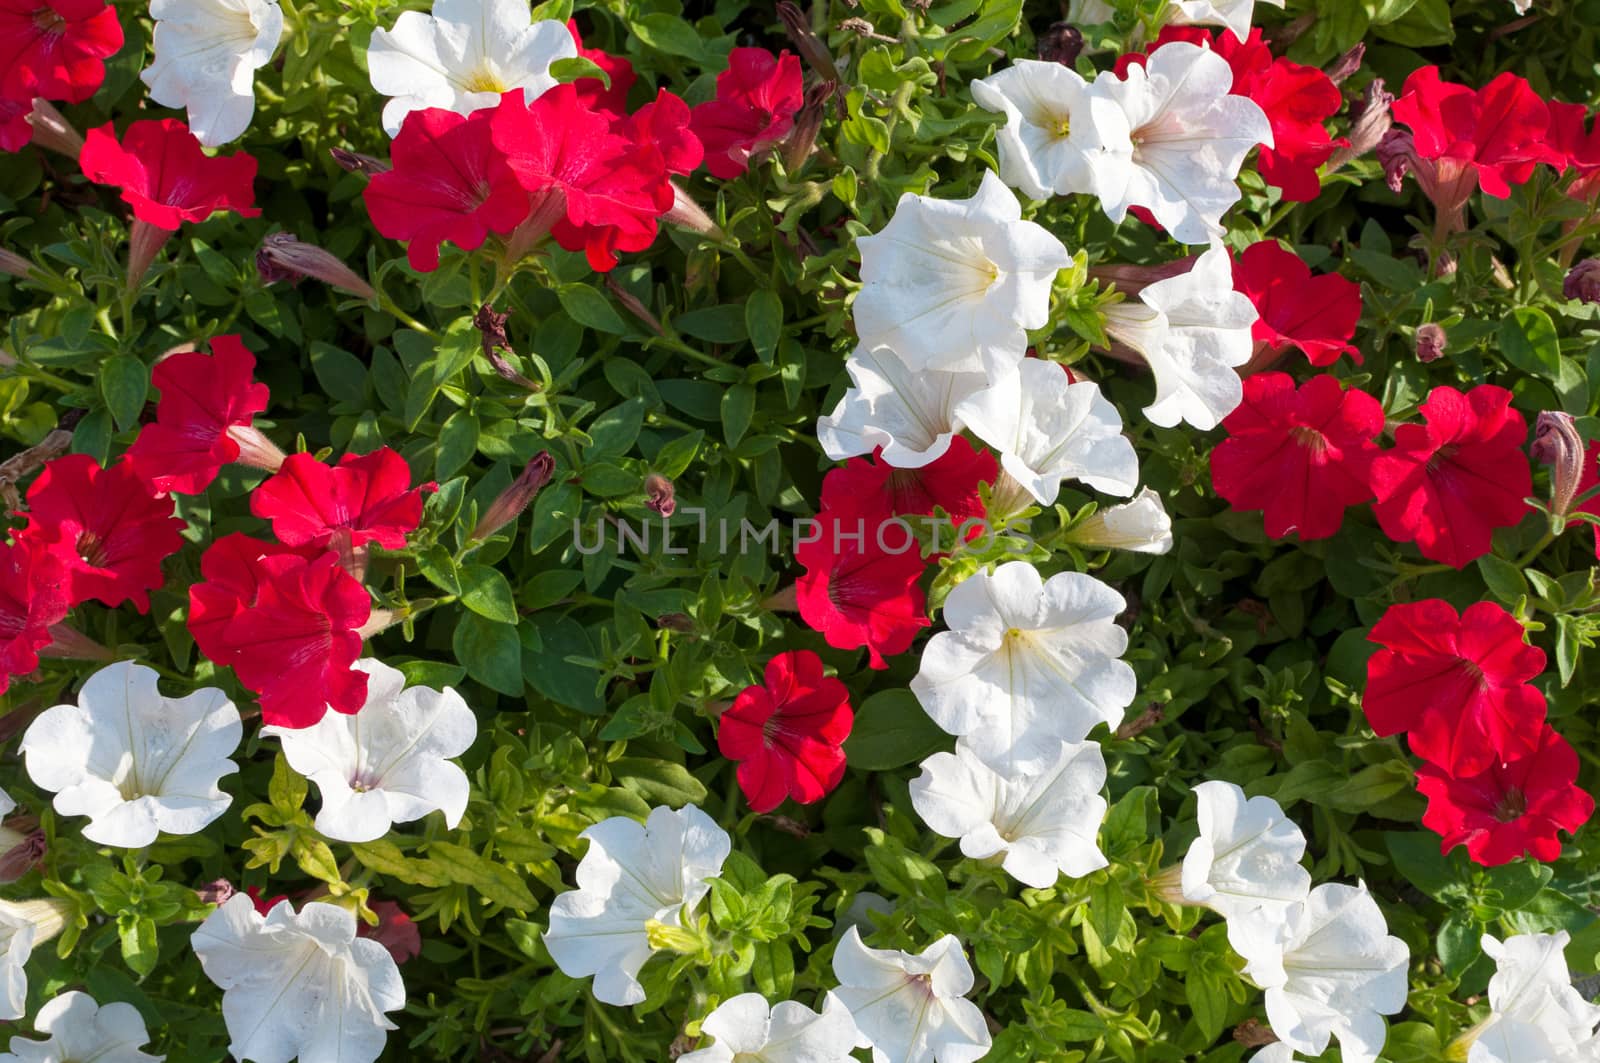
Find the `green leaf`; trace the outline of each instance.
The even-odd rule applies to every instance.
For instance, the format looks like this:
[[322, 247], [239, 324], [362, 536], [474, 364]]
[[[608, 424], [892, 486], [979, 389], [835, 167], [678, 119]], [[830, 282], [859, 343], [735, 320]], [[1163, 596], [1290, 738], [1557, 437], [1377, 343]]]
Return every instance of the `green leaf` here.
[[609, 76], [603, 68], [591, 60], [580, 56], [571, 58], [560, 59], [550, 64], [549, 73], [559, 83], [569, 83], [587, 78], [598, 78], [608, 90], [611, 84]]
[[572, 319], [594, 330], [615, 334], [624, 334], [628, 329], [623, 320], [603, 294], [587, 284], [574, 283], [563, 285], [557, 289], [558, 298], [563, 309]]
[[482, 617], [507, 625], [515, 625], [519, 619], [510, 585], [505, 576], [494, 568], [480, 564], [467, 564], [458, 571], [461, 588], [460, 601], [468, 608]]
[[678, 331], [710, 343], [731, 344], [742, 342], [747, 338], [746, 320], [747, 308], [734, 304], [729, 304], [687, 312], [673, 319], [672, 324]]
[[1553, 380], [1561, 374], [1561, 363], [1559, 336], [1552, 320], [1545, 311], [1532, 307], [1520, 307], [1502, 319], [1498, 335], [1499, 348], [1509, 362], [1518, 369]]
[[674, 478], [681, 476], [689, 467], [701, 447], [705, 434], [700, 430], [695, 430], [670, 440], [662, 446], [653, 463], [654, 470], [664, 476]]
[[710, 58], [707, 53], [706, 42], [686, 21], [672, 14], [657, 12], [629, 22], [630, 27], [641, 42], [653, 50], [693, 60], [705, 66]]
[[690, 803], [698, 804], [705, 800], [707, 792], [704, 785], [682, 765], [652, 758], [623, 757], [611, 762], [609, 767], [616, 781], [652, 805], [666, 804], [676, 809]]
[[721, 401], [721, 418], [724, 430], [724, 437], [730, 447], [736, 446], [749, 428], [754, 415], [755, 399], [755, 390], [752, 385], [741, 383], [730, 387], [724, 394]]
[[447, 480], [466, 465], [476, 452], [479, 438], [479, 423], [477, 417], [465, 410], [458, 410], [447, 419], [440, 431], [435, 458], [435, 476], [440, 480]]
[[1459, 885], [1463, 880], [1462, 872], [1463, 866], [1458, 850], [1455, 857], [1448, 859], [1441, 853], [1439, 836], [1427, 831], [1385, 832], [1384, 837], [1385, 845], [1394, 861], [1396, 870], [1415, 886], [1427, 894], [1436, 898], [1448, 888]]
[[1523, 597], [1529, 594], [1528, 583], [1516, 565], [1490, 554], [1485, 554], [1477, 562], [1480, 574], [1491, 593], [1506, 605], [1514, 605]]
[[99, 383], [102, 395], [119, 431], [126, 431], [137, 425], [148, 393], [149, 385], [149, 371], [142, 361], [130, 355], [116, 355], [105, 360], [100, 369]]
[[466, 613], [457, 622], [452, 638], [452, 648], [456, 657], [467, 670], [468, 675], [491, 689], [507, 695], [518, 696], [523, 690], [522, 651], [516, 628], [513, 624], [496, 622], [473, 613]]
[[509, 867], [493, 861], [470, 848], [443, 841], [430, 842], [427, 848], [428, 861], [435, 866], [453, 883], [465, 883], [494, 903], [524, 912], [536, 909], [537, 903], [521, 877]]
[[770, 289], [758, 289], [746, 302], [744, 312], [745, 328], [761, 362], [765, 364], [772, 363], [783, 328], [783, 306], [780, 296]]
[[868, 771], [886, 771], [919, 761], [931, 753], [949, 747], [951, 740], [949, 735], [933, 723], [909, 689], [897, 688], [878, 692], [868, 697], [856, 710], [852, 731], [843, 746], [849, 765]]
[[159, 946], [156, 923], [148, 917], [131, 913], [122, 913], [117, 920], [122, 957], [129, 968], [141, 978], [148, 976], [155, 968], [159, 958]]
[[602, 414], [588, 427], [588, 434], [593, 442], [585, 449], [585, 460], [596, 461], [608, 457], [619, 457], [625, 454], [633, 447], [642, 426], [645, 405], [642, 399], [635, 398], [616, 406]]

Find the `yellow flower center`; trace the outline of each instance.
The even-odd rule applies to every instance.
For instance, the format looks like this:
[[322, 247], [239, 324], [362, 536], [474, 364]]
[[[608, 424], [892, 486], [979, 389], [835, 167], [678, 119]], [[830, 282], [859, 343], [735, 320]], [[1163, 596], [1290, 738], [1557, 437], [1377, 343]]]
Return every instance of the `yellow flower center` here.
[[471, 92], [482, 92], [503, 93], [510, 90], [510, 86], [506, 84], [494, 70], [480, 67], [472, 72], [463, 82], [464, 89]]

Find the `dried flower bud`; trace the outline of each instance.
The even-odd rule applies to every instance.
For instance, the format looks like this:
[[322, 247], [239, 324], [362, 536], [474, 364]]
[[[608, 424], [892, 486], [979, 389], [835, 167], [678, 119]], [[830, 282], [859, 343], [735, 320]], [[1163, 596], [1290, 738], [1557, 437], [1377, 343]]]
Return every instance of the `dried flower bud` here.
[[1198, 258], [1195, 254], [1161, 264], [1152, 266], [1125, 264], [1096, 265], [1089, 269], [1089, 277], [1107, 286], [1114, 286], [1119, 291], [1134, 297], [1150, 284], [1190, 272]]
[[797, 5], [789, 0], [782, 0], [776, 6], [776, 12], [797, 52], [812, 69], [825, 81], [839, 82], [841, 78], [833, 58], [825, 43], [815, 33], [806, 16]]
[[692, 633], [695, 629], [695, 622], [689, 615], [681, 613], [667, 613], [657, 617], [656, 621], [658, 628], [681, 633]]
[[19, 816], [7, 821], [0, 829], [0, 883], [14, 882], [39, 866], [47, 852], [48, 845], [45, 833], [39, 828], [37, 819], [30, 816]]
[[305, 277], [311, 277], [364, 299], [373, 299], [377, 294], [368, 283], [331, 253], [317, 246], [298, 240], [294, 233], [278, 232], [265, 237], [255, 259], [258, 272], [264, 284], [284, 280], [294, 283]]
[[9, 250], [0, 248], [0, 273], [22, 279], [26, 279], [30, 277], [32, 270], [32, 263], [27, 259]]
[[[1329, 166], [1335, 169], [1378, 148], [1391, 131], [1393, 123], [1391, 109], [1395, 97], [1386, 90], [1384, 79], [1376, 78], [1369, 84], [1361, 101], [1351, 108], [1352, 123], [1348, 138], [1348, 145], [1337, 149], [1330, 157]], [[1390, 179], [1390, 187], [1395, 189], [1396, 179]], [[1385, 169], [1388, 176], [1387, 163]]]
[[1335, 85], [1340, 84], [1359, 70], [1363, 62], [1366, 49], [1365, 42], [1358, 42], [1355, 46], [1338, 58], [1324, 70], [1328, 77]]
[[218, 879], [208, 883], [204, 884], [195, 891], [202, 903], [220, 905], [225, 903], [240, 891], [227, 879]]
[[1415, 338], [1417, 359], [1425, 363], [1435, 361], [1442, 357], [1447, 348], [1447, 337], [1444, 329], [1436, 323], [1427, 323], [1418, 328]]
[[823, 121], [826, 103], [837, 90], [837, 82], [827, 81], [806, 90], [804, 103], [797, 113], [790, 133], [781, 146], [781, 152], [785, 168], [790, 173], [797, 171], [807, 160], [814, 150], [815, 142]]
[[68, 156], [76, 160], [81, 154], [84, 144], [83, 138], [71, 124], [47, 99], [36, 98], [33, 102], [31, 111], [25, 119], [32, 128], [32, 143]]
[[500, 377], [532, 391], [540, 391], [540, 385], [519, 373], [499, 352], [513, 350], [509, 343], [505, 329], [509, 314], [496, 312], [490, 304], [483, 304], [471, 322], [480, 331], [482, 352]]
[[1563, 295], [1566, 299], [1579, 301], [1590, 304], [1600, 303], [1600, 259], [1588, 258], [1577, 262], [1568, 273], [1563, 283]]
[[1072, 68], [1084, 47], [1084, 38], [1082, 32], [1076, 27], [1067, 21], [1054, 22], [1036, 41], [1036, 53], [1040, 61], [1057, 63]]
[[495, 499], [479, 521], [470, 538], [475, 541], [485, 539], [516, 519], [534, 499], [541, 489], [549, 483], [554, 474], [555, 462], [547, 451], [542, 451], [533, 457], [519, 477]]
[[1529, 451], [1534, 460], [1551, 467], [1551, 512], [1560, 528], [1570, 512], [1581, 481], [1585, 456], [1585, 447], [1572, 415], [1561, 411], [1541, 411], [1536, 420], [1534, 435]]
[[657, 473], [652, 473], [645, 479], [644, 488], [647, 497], [646, 504], [648, 508], [666, 518], [670, 518], [676, 509], [675, 490], [671, 480]]
[[369, 177], [392, 169], [392, 164], [381, 159], [335, 147], [330, 149], [330, 155], [339, 166], [347, 171]]
[[1383, 168], [1388, 188], [1397, 193], [1402, 190], [1404, 177], [1418, 166], [1419, 161], [1410, 131], [1390, 128], [1379, 140], [1374, 149], [1378, 161]]
[[637, 318], [658, 335], [665, 335], [664, 330], [658, 318], [650, 311], [646, 305], [618, 282], [614, 273], [608, 273], [604, 284], [617, 300]]

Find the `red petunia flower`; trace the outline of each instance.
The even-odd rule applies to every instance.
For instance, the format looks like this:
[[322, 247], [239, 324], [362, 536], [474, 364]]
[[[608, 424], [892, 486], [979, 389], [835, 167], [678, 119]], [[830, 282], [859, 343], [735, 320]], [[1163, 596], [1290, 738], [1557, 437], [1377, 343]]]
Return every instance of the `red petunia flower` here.
[[50, 628], [64, 619], [69, 609], [67, 574], [58, 561], [36, 543], [19, 542], [14, 544], [0, 544], [0, 694], [8, 689], [11, 677], [32, 673], [39, 666], [39, 652], [54, 642]]
[[1562, 171], [1571, 175], [1565, 189], [1569, 197], [1583, 201], [1593, 200], [1600, 192], [1600, 122], [1590, 122], [1590, 112], [1584, 105], [1549, 101], [1547, 105], [1550, 116], [1548, 139], [1549, 147], [1563, 158]]
[[1373, 509], [1385, 534], [1395, 542], [1415, 541], [1424, 556], [1459, 569], [1490, 551], [1493, 529], [1516, 525], [1529, 512], [1525, 500], [1532, 492], [1531, 470], [1523, 447], [1528, 435], [1523, 415], [1510, 408], [1511, 392], [1491, 385], [1481, 385], [1464, 394], [1447, 386], [1434, 388], [1419, 409], [1427, 423], [1402, 425], [1395, 431], [1395, 447], [1373, 459], [1371, 484], [1377, 500]]
[[216, 541], [201, 558], [202, 581], [191, 587], [188, 627], [202, 652], [217, 664], [233, 667], [242, 685], [259, 693], [264, 723], [292, 728], [307, 727], [317, 722], [329, 708], [346, 713], [358, 713], [365, 701], [368, 676], [351, 668], [362, 652], [360, 628], [371, 616], [371, 600], [365, 588], [342, 569], [334, 552], [311, 552], [259, 542], [236, 532]]
[[[949, 528], [939, 528], [943, 544], [954, 545], [957, 530], [969, 520], [983, 520], [986, 516], [979, 489], [982, 483], [994, 484], [1000, 471], [993, 454], [973, 446], [965, 437], [957, 435], [946, 452], [924, 468], [901, 469], [883, 463], [876, 453], [871, 460], [863, 457], [851, 458], [846, 465], [831, 470], [824, 478], [821, 491], [821, 508], [826, 513], [863, 515], [878, 521], [897, 516], [921, 516], [933, 514], [937, 506], [949, 514]], [[915, 530], [924, 531], [924, 525], [911, 522]], [[968, 534], [981, 534], [981, 528], [973, 527]]]
[[590, 109], [608, 111], [619, 117], [627, 114], [627, 96], [637, 77], [630, 61], [624, 57], [610, 54], [600, 49], [592, 49], [585, 46], [575, 20], [568, 19], [566, 26], [577, 47], [579, 57], [590, 60], [608, 75], [609, 85], [601, 78], [582, 78], [572, 82], [580, 101]]
[[288, 455], [279, 472], [258, 486], [250, 497], [251, 513], [271, 522], [274, 535], [287, 546], [325, 547], [336, 541], [351, 549], [373, 542], [387, 549], [403, 549], [408, 534], [416, 529], [423, 513], [422, 487], [412, 488], [410, 467], [399, 454], [386, 446], [366, 455], [345, 455], [336, 467], [325, 465], [307, 453]]
[[1230, 29], [1215, 34], [1195, 26], [1167, 25], [1145, 52], [1124, 53], [1113, 66], [1118, 77], [1125, 77], [1129, 66], [1145, 64], [1149, 53], [1172, 41], [1184, 41], [1212, 49], [1229, 63], [1233, 73], [1232, 94], [1249, 98], [1263, 109], [1272, 127], [1274, 147], [1260, 147], [1256, 167], [1264, 181], [1283, 190], [1283, 200], [1303, 202], [1315, 199], [1321, 188], [1317, 171], [1337, 147], [1348, 144], [1344, 139], [1331, 138], [1324, 123], [1342, 108], [1342, 95], [1325, 72], [1273, 55], [1257, 27], [1242, 43]]
[[125, 39], [115, 11], [101, 0], [0, 0], [0, 97], [28, 105], [36, 97], [75, 103], [85, 101], [98, 90], [105, 78], [104, 60], [119, 51]]
[[1533, 749], [1503, 761], [1495, 761], [1482, 771], [1471, 775], [1455, 773], [1429, 763], [1418, 770], [1417, 789], [1430, 800], [1422, 822], [1441, 836], [1443, 853], [1464, 844], [1472, 861], [1487, 867], [1499, 866], [1527, 854], [1540, 861], [1555, 861], [1562, 851], [1557, 831], [1575, 834], [1589, 819], [1596, 805], [1592, 796], [1575, 784], [1580, 760], [1570, 744], [1547, 725], [1539, 734]]
[[[405, 242], [410, 267], [424, 273], [438, 268], [440, 245], [447, 240], [466, 252], [480, 248], [490, 231], [507, 236], [531, 213], [528, 196], [491, 136], [491, 110], [479, 110], [465, 116], [434, 107], [409, 113], [391, 147], [392, 169], [373, 175], [362, 195], [375, 228], [385, 237]], [[511, 94], [521, 99], [521, 90]]]
[[1260, 316], [1252, 329], [1252, 339], [1278, 353], [1292, 346], [1300, 349], [1314, 366], [1329, 366], [1342, 354], [1349, 354], [1356, 363], [1363, 362], [1359, 351], [1350, 342], [1360, 317], [1362, 304], [1360, 286], [1335, 273], [1315, 275], [1303, 260], [1271, 239], [1250, 245], [1233, 263], [1234, 288], [1249, 297]]
[[829, 645], [841, 649], [867, 648], [872, 669], [886, 668], [885, 656], [904, 652], [922, 628], [929, 626], [924, 593], [917, 583], [926, 567], [909, 528], [890, 522], [879, 522], [857, 514], [824, 513], [817, 518], [820, 525], [817, 539], [797, 544], [796, 558], [807, 571], [796, 583], [799, 613], [808, 626], [823, 633]]
[[1369, 470], [1378, 449], [1372, 441], [1384, 428], [1382, 404], [1361, 390], [1346, 390], [1330, 374], [1314, 377], [1297, 390], [1290, 375], [1276, 372], [1254, 375], [1244, 381], [1244, 400], [1222, 423], [1228, 436], [1212, 452], [1210, 462], [1214, 490], [1237, 510], [1263, 510], [1265, 533], [1277, 539], [1296, 531], [1303, 541], [1330, 537], [1340, 529], [1345, 509], [1370, 499]]
[[210, 356], [196, 352], [177, 353], [155, 364], [151, 382], [161, 392], [154, 423], [145, 425], [124, 457], [137, 474], [157, 491], [192, 494], [204, 491], [224, 465], [238, 460], [274, 470], [284, 457], [251, 423], [254, 415], [265, 409], [270, 395], [266, 386], [253, 381], [255, 359], [235, 334], [213, 337]]
[[[1496, 198], [1508, 198], [1511, 185], [1526, 183], [1540, 161], [1561, 166], [1562, 156], [1546, 142], [1551, 118], [1547, 105], [1526, 80], [1507, 71], [1476, 92], [1466, 86], [1442, 81], [1436, 65], [1418, 69], [1408, 77], [1401, 95], [1392, 105], [1393, 118], [1411, 129], [1415, 152], [1420, 158], [1437, 161], [1468, 181], [1474, 179], [1483, 192]], [[1441, 185], [1450, 185], [1453, 174], [1441, 169]]]
[[19, 101], [0, 98], [0, 150], [7, 152], [16, 152], [27, 146], [33, 139], [33, 127], [27, 119], [32, 109], [31, 100]]
[[664, 158], [656, 143], [610, 113], [593, 109], [582, 102], [572, 85], [558, 85], [528, 104], [521, 93], [508, 93], [490, 116], [494, 143], [504, 152], [512, 170], [543, 213], [548, 211], [553, 219], [550, 231], [561, 248], [584, 251], [592, 268], [603, 272], [616, 266], [618, 251], [642, 251], [655, 239], [658, 218], [672, 206], [675, 197]]
[[1413, 753], [1456, 774], [1477, 773], [1496, 761], [1531, 751], [1536, 743], [1547, 711], [1543, 694], [1528, 682], [1544, 671], [1544, 651], [1526, 643], [1523, 626], [1495, 602], [1478, 602], [1459, 614], [1442, 599], [1390, 605], [1367, 638], [1384, 647], [1370, 658], [1363, 707], [1369, 724], [1380, 737], [1406, 732]]
[[175, 516], [171, 497], [157, 497], [126, 461], [104, 469], [89, 455], [66, 455], [48, 462], [27, 493], [28, 523], [16, 533], [19, 541], [34, 541], [61, 563], [67, 575], [70, 600], [77, 603], [93, 598], [113, 608], [130, 599], [141, 614], [149, 610], [148, 592], [163, 585], [162, 561], [182, 548], [185, 522]]
[[378, 925], [372, 927], [363, 921], [357, 922], [357, 936], [376, 941], [386, 949], [397, 964], [402, 964], [420, 955], [422, 944], [420, 930], [413, 920], [397, 903], [390, 901], [371, 901], [368, 906], [379, 919]]
[[803, 805], [818, 801], [839, 784], [847, 762], [842, 746], [854, 723], [846, 686], [838, 679], [824, 676], [821, 658], [811, 651], [793, 651], [775, 655], [765, 667], [764, 684], [747, 687], [719, 720], [718, 747], [723, 756], [738, 762], [737, 779], [753, 811], [768, 813], [789, 796]]
[[138, 220], [165, 231], [176, 231], [184, 221], [202, 222], [217, 210], [232, 210], [246, 217], [255, 217], [253, 183], [257, 170], [256, 159], [243, 152], [209, 157], [185, 124], [177, 119], [140, 120], [130, 124], [119, 144], [112, 123], [87, 131], [79, 163], [84, 174], [91, 182], [118, 187]]
[[665, 168], [673, 174], [689, 174], [699, 166], [704, 156], [704, 147], [691, 128], [691, 110], [681, 98], [664, 89], [658, 92], [657, 98], [621, 121], [621, 131], [637, 143], [654, 145], [661, 155]]
[[747, 171], [752, 154], [781, 141], [792, 130], [794, 117], [804, 102], [800, 58], [785, 51], [776, 56], [764, 49], [743, 47], [731, 51], [728, 68], [716, 77], [716, 98], [693, 108], [692, 128], [705, 146], [707, 168], [713, 176], [724, 180], [736, 178]]

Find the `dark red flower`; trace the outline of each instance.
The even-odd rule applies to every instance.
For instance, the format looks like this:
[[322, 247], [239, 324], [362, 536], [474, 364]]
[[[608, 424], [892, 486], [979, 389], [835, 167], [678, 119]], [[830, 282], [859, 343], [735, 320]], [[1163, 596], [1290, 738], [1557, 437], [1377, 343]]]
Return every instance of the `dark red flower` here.
[[391, 170], [373, 175], [362, 195], [373, 224], [380, 234], [406, 243], [408, 260], [413, 269], [427, 273], [438, 267], [440, 245], [447, 240], [466, 252], [480, 248], [490, 231], [507, 236], [531, 213], [528, 196], [491, 136], [491, 110], [484, 109], [465, 116], [435, 107], [408, 113], [391, 147]]
[[75, 603], [93, 598], [113, 608], [130, 599], [141, 614], [149, 610], [148, 592], [163, 585], [162, 561], [182, 548], [185, 522], [174, 516], [173, 500], [165, 495], [157, 497], [126, 461], [104, 469], [88, 455], [66, 455], [48, 462], [27, 493], [28, 520], [16, 539], [34, 541], [59, 561], [67, 574], [69, 598]]
[[1551, 101], [1546, 104], [1550, 112], [1549, 147], [1563, 157], [1562, 171], [1571, 175], [1566, 187], [1567, 196], [1580, 200], [1593, 200], [1600, 191], [1600, 122], [1590, 122], [1591, 114], [1585, 105]]
[[854, 514], [834, 514], [825, 511], [819, 515], [817, 539], [797, 544], [796, 558], [807, 571], [796, 583], [798, 606], [802, 621], [823, 634], [829, 645], [841, 649], [868, 648], [871, 668], [886, 668], [885, 656], [904, 652], [922, 628], [929, 626], [923, 590], [917, 584], [926, 566], [909, 527], [892, 521], [884, 522]]
[[1436, 65], [1414, 70], [1392, 108], [1393, 117], [1410, 128], [1416, 154], [1423, 159], [1452, 163], [1465, 176], [1474, 177], [1484, 193], [1497, 198], [1508, 198], [1511, 185], [1526, 183], [1540, 161], [1560, 166], [1564, 159], [1547, 141], [1550, 119], [1549, 107], [1524, 79], [1507, 71], [1479, 90], [1441, 80]]
[[[986, 516], [979, 489], [982, 483], [994, 484], [999, 474], [999, 465], [990, 452], [975, 447], [964, 437], [957, 435], [946, 452], [925, 467], [903, 470], [883, 463], [879, 456], [851, 458], [847, 464], [831, 470], [824, 478], [821, 493], [821, 508], [825, 513], [863, 515], [875, 522], [893, 517], [932, 515], [937, 507], [949, 514], [949, 526], [940, 528], [941, 541], [946, 547], [955, 545], [957, 529], [970, 520], [983, 520]], [[913, 528], [919, 532], [932, 526], [911, 521]], [[969, 535], [981, 534], [981, 527], [969, 528]]]
[[616, 266], [618, 251], [642, 251], [655, 239], [658, 218], [672, 206], [675, 196], [662, 153], [652, 139], [639, 139], [640, 131], [609, 113], [584, 105], [572, 85], [559, 85], [527, 104], [522, 93], [508, 93], [490, 114], [494, 143], [504, 152], [512, 170], [543, 213], [548, 210], [554, 220], [549, 230], [563, 249], [585, 252], [592, 267], [603, 272]]
[[104, 60], [118, 51], [125, 40], [115, 11], [101, 0], [0, 0], [0, 97], [27, 105], [36, 97], [75, 103], [89, 99], [99, 88], [105, 77]]
[[386, 949], [397, 964], [402, 964], [419, 955], [421, 950], [421, 939], [420, 930], [412, 919], [393, 901], [374, 901], [369, 903], [372, 912], [380, 918], [377, 926], [370, 926], [364, 921], [357, 921], [357, 936], [376, 941]]
[[177, 119], [140, 120], [130, 124], [119, 144], [112, 123], [87, 131], [79, 163], [84, 174], [91, 182], [118, 187], [137, 219], [163, 230], [176, 231], [184, 221], [202, 222], [217, 210], [232, 210], [246, 217], [255, 217], [253, 183], [257, 170], [256, 160], [244, 152], [209, 157], [185, 124]]
[[731, 51], [728, 66], [716, 79], [716, 98], [693, 108], [692, 128], [705, 147], [707, 168], [714, 177], [725, 180], [738, 177], [747, 170], [751, 155], [780, 141], [792, 130], [794, 117], [804, 101], [800, 58], [785, 51], [776, 56], [764, 49], [741, 47]]
[[158, 491], [192, 494], [204, 491], [224, 464], [243, 459], [274, 468], [277, 461], [263, 448], [271, 445], [251, 424], [254, 415], [265, 409], [270, 395], [266, 386], [253, 381], [255, 359], [235, 334], [213, 337], [210, 356], [191, 351], [172, 355], [155, 364], [151, 382], [160, 393], [155, 422], [144, 426], [124, 457], [138, 475]]
[[69, 609], [67, 574], [58, 562], [37, 543], [19, 542], [14, 544], [0, 544], [0, 694], [8, 689], [11, 677], [29, 674], [39, 666], [39, 653], [54, 640], [49, 628], [64, 619]]
[[249, 886], [244, 891], [251, 900], [259, 914], [265, 916], [279, 903], [289, 902], [291, 898], [286, 894], [275, 895], [269, 898], [264, 896], [262, 887]]
[[403, 549], [408, 534], [417, 528], [423, 511], [422, 487], [411, 488], [411, 469], [402, 457], [387, 446], [366, 455], [346, 455], [333, 468], [304, 453], [288, 455], [278, 473], [260, 484], [251, 495], [251, 513], [271, 522], [274, 535], [286, 545], [324, 547], [338, 538], [352, 548], [373, 542], [387, 549]]
[[738, 762], [737, 779], [753, 811], [768, 813], [789, 796], [803, 805], [818, 801], [838, 785], [847, 763], [842, 746], [854, 723], [846, 686], [838, 679], [824, 676], [821, 658], [811, 651], [791, 651], [773, 656], [765, 668], [764, 684], [747, 687], [720, 718], [718, 740], [721, 755]]
[[1274, 372], [1254, 375], [1245, 380], [1243, 403], [1222, 421], [1227, 436], [1212, 452], [1210, 462], [1214, 490], [1237, 510], [1263, 510], [1265, 533], [1277, 539], [1296, 531], [1303, 540], [1327, 538], [1339, 531], [1345, 509], [1372, 498], [1367, 476], [1378, 449], [1373, 442], [1385, 424], [1380, 402], [1358, 389], [1345, 390], [1332, 375], [1317, 375], [1297, 390], [1290, 375]]
[[360, 655], [363, 641], [358, 629], [370, 618], [371, 602], [367, 591], [340, 566], [338, 555], [267, 544], [234, 533], [216, 541], [201, 558], [202, 581], [191, 586], [188, 627], [202, 652], [217, 664], [233, 667], [242, 685], [259, 693], [264, 723], [298, 729], [316, 723], [329, 708], [346, 713], [359, 712], [366, 698], [367, 676], [351, 667]]
[[1334, 273], [1315, 275], [1297, 254], [1281, 247], [1274, 239], [1250, 245], [1234, 262], [1233, 272], [1235, 288], [1250, 298], [1260, 316], [1253, 327], [1252, 338], [1280, 352], [1291, 346], [1301, 349], [1313, 366], [1330, 366], [1345, 352], [1358, 364], [1363, 358], [1351, 341], [1363, 307], [1359, 285]]
[[1466, 394], [1446, 386], [1434, 388], [1419, 409], [1427, 423], [1401, 425], [1395, 432], [1396, 446], [1373, 459], [1371, 485], [1376, 496], [1375, 513], [1385, 534], [1395, 542], [1415, 541], [1424, 556], [1460, 569], [1490, 550], [1493, 529], [1517, 524], [1529, 510], [1524, 500], [1532, 493], [1531, 469], [1523, 447], [1529, 433], [1523, 415], [1510, 408], [1511, 392], [1491, 385], [1479, 385]]
[[590, 60], [608, 75], [609, 85], [601, 78], [582, 78], [572, 82], [580, 101], [590, 109], [608, 111], [619, 117], [627, 114], [627, 96], [637, 77], [629, 60], [624, 57], [610, 54], [600, 49], [592, 49], [585, 46], [575, 20], [569, 19], [566, 24], [569, 32], [577, 46], [579, 57]]
[[1539, 733], [1534, 748], [1469, 775], [1426, 763], [1418, 770], [1417, 789], [1430, 800], [1422, 822], [1441, 836], [1444, 853], [1463, 844], [1472, 860], [1483, 866], [1499, 866], [1527, 854], [1540, 861], [1555, 861], [1562, 851], [1557, 831], [1573, 834], [1590, 818], [1595, 806], [1594, 798], [1575, 783], [1580, 760], [1570, 744], [1546, 724]]
[[33, 127], [27, 119], [32, 109], [31, 100], [19, 101], [0, 98], [0, 149], [9, 152], [17, 152], [29, 144], [33, 137]]
[[1456, 774], [1476, 773], [1497, 761], [1532, 750], [1547, 712], [1544, 696], [1529, 682], [1545, 669], [1544, 651], [1526, 643], [1522, 625], [1495, 602], [1478, 602], [1461, 614], [1441, 599], [1392, 604], [1367, 638], [1385, 647], [1370, 658], [1363, 707], [1369, 724], [1380, 737], [1405, 732], [1413, 753]]
[[691, 110], [681, 98], [664, 89], [658, 92], [657, 98], [620, 122], [622, 131], [637, 143], [654, 145], [660, 153], [666, 169], [674, 174], [689, 174], [699, 166], [705, 153], [702, 143], [691, 129]]

